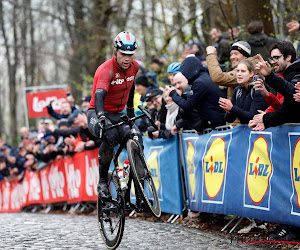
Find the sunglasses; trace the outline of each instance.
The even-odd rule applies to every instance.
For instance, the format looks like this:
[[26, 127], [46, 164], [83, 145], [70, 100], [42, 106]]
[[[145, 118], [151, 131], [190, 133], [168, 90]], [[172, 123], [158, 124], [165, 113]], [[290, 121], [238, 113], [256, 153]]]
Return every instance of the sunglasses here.
[[283, 55], [279, 55], [281, 56], [275, 56], [268, 58], [268, 60], [270, 63], [274, 62], [278, 62], [279, 60]]

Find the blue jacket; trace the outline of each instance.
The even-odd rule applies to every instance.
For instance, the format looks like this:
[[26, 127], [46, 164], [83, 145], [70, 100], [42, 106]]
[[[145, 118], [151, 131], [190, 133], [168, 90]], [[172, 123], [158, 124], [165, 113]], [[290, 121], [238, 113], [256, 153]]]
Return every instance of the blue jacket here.
[[224, 115], [225, 111], [219, 107], [218, 101], [223, 95], [220, 89], [211, 79], [206, 69], [202, 65], [199, 59], [195, 57], [187, 57], [182, 63], [180, 67], [180, 71], [188, 80], [188, 84], [192, 86], [191, 89], [191, 94], [186, 97], [185, 99], [178, 95], [175, 90], [170, 93], [170, 95], [175, 103], [181, 108], [185, 111], [197, 110], [199, 115], [201, 119], [206, 121], [213, 126], [216, 125], [221, 125], [225, 123]]
[[232, 122], [238, 117], [242, 125], [243, 124], [248, 124], [248, 122], [252, 119], [254, 115], [258, 114], [258, 110], [262, 110], [263, 111], [268, 108], [268, 104], [260, 93], [260, 92], [254, 90], [252, 86], [249, 86], [249, 91], [247, 91], [245, 87], [243, 87], [240, 85], [234, 89], [232, 97], [232, 102], [233, 106], [230, 112], [230, 114], [226, 113], [226, 121], [228, 122]]

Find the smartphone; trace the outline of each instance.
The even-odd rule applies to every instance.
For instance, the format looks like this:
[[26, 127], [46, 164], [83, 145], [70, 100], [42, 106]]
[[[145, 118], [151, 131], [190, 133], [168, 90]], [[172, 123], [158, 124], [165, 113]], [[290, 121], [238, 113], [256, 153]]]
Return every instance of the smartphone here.
[[253, 80], [255, 83], [258, 79], [259, 78], [258, 75], [254, 75], [253, 78]]

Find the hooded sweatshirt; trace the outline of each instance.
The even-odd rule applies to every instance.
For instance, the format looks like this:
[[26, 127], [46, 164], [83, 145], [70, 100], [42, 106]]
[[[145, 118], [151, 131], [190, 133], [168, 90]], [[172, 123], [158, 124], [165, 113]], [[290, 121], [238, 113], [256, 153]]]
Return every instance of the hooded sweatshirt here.
[[216, 125], [216, 126], [221, 125], [225, 123], [224, 114], [225, 111], [219, 107], [218, 102], [220, 97], [223, 97], [222, 93], [218, 86], [212, 81], [206, 69], [202, 65], [200, 60], [194, 56], [190, 56], [185, 59], [182, 63], [180, 68], [180, 72], [187, 78], [189, 86], [191, 84], [191, 94], [187, 96], [185, 99], [177, 94], [175, 90], [171, 91], [170, 95], [175, 103], [181, 108], [185, 111], [191, 111], [195, 109], [198, 113], [201, 119], [206, 121], [213, 126]]
[[258, 54], [261, 54], [265, 61], [266, 60], [267, 60], [270, 55], [269, 54], [269, 50], [271, 45], [277, 41], [276, 39], [272, 37], [268, 37], [266, 34], [262, 33], [256, 33], [258, 34], [254, 34], [248, 37], [247, 42], [250, 44], [251, 48], [251, 56], [254, 56]]

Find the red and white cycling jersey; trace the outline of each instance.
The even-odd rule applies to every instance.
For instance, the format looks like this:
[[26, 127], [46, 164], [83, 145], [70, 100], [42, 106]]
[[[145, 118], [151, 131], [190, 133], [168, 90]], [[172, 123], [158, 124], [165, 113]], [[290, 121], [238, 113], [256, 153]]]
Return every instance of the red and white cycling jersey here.
[[107, 61], [100, 65], [96, 71], [94, 79], [92, 96], [89, 108], [95, 108], [94, 104], [95, 98], [95, 93], [96, 89], [103, 89], [107, 91], [107, 94], [104, 100], [105, 111], [112, 113], [117, 113], [122, 111], [127, 103], [129, 96], [130, 91], [134, 81], [136, 75], [139, 69], [139, 65], [134, 59], [131, 66], [131, 67], [125, 71], [120, 68], [117, 62], [115, 56]]

